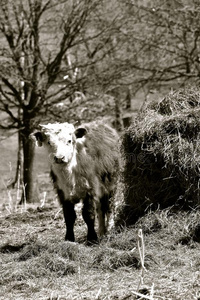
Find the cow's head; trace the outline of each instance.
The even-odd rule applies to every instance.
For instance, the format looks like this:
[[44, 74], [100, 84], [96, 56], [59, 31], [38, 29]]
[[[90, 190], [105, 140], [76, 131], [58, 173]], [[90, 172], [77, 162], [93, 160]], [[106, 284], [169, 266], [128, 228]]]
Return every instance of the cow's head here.
[[76, 143], [81, 142], [88, 131], [84, 128], [79, 128], [75, 129], [74, 125], [67, 123], [56, 123], [54, 124], [40, 125], [41, 129], [40, 131], [33, 133], [39, 147], [44, 146], [48, 151], [50, 162], [53, 163], [60, 164], [65, 163], [69, 163], [72, 159], [75, 154], [76, 150]]

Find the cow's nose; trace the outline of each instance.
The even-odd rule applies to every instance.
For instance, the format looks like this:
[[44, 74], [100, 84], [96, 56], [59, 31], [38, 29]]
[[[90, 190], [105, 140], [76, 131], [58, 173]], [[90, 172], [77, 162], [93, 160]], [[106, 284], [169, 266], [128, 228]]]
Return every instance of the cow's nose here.
[[64, 156], [60, 157], [58, 157], [54, 156], [54, 159], [55, 163], [60, 164], [64, 162]]

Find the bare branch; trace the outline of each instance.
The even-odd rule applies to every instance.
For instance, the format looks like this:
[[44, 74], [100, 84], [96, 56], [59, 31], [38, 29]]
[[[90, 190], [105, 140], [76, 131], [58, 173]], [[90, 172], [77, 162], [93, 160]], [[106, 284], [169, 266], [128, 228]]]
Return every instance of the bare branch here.
[[21, 97], [19, 93], [16, 89], [9, 81], [9, 80], [4, 77], [0, 75], [0, 77], [3, 82], [13, 93], [15, 97], [22, 106], [23, 103]]

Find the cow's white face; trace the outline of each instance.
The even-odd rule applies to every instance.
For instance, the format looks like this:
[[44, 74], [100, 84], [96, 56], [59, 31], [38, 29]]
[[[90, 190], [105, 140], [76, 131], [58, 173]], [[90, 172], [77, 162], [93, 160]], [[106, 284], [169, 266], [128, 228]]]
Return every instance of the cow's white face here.
[[[58, 164], [67, 163], [71, 162], [75, 154], [76, 150], [76, 143], [77, 139], [82, 138], [86, 132], [83, 128], [75, 129], [73, 125], [68, 123], [57, 123], [53, 124], [41, 125], [41, 131], [34, 134], [37, 140], [39, 146], [43, 146], [47, 149], [49, 156], [50, 163], [54, 163]], [[80, 134], [81, 131], [81, 136]]]

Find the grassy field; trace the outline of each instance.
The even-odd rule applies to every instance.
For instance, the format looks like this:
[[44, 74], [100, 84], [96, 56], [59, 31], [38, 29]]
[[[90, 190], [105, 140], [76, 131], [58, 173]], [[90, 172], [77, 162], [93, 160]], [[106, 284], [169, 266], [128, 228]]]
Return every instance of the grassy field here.
[[80, 215], [81, 206], [77, 207], [78, 218], [76, 222], [75, 233], [77, 238], [76, 243], [64, 242], [65, 228], [63, 215], [49, 181], [48, 168], [43, 151], [39, 148], [36, 154], [35, 177], [36, 192], [38, 196], [38, 203], [19, 207], [17, 205], [18, 197], [17, 190], [9, 191], [5, 186], [14, 176], [16, 156], [16, 137], [12, 136], [0, 142], [1, 155], [0, 160], [0, 168], [1, 178], [0, 193], [1, 197], [0, 206], [0, 299], [29, 300], [76, 300], [80, 299], [89, 300], [97, 299], [102, 300], [120, 300], [145, 299], [158, 300], [162, 299], [171, 300], [200, 300], [200, 228], [199, 224], [200, 212], [195, 210], [186, 212], [173, 213], [173, 207], [167, 209], [149, 213], [138, 221], [135, 225], [129, 228], [121, 228], [118, 232], [113, 229], [108, 234], [98, 245], [88, 246], [86, 242], [86, 227]]

